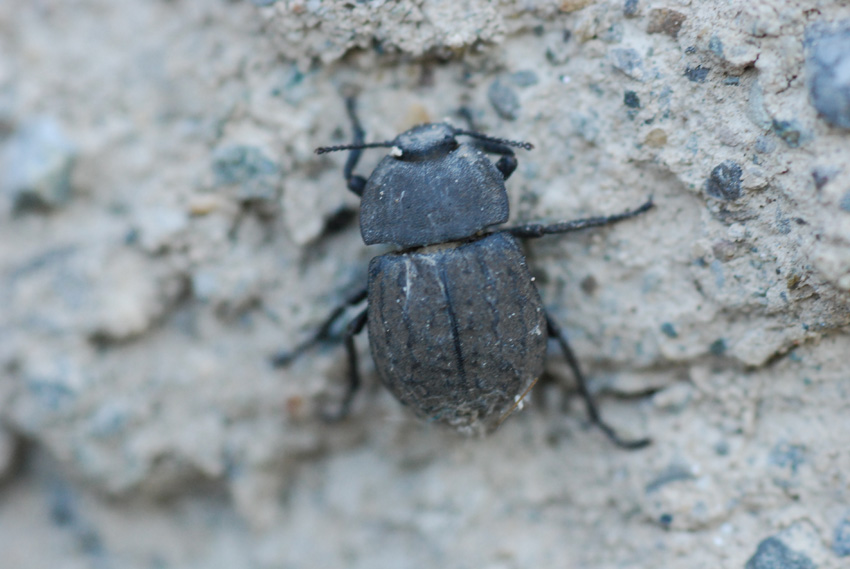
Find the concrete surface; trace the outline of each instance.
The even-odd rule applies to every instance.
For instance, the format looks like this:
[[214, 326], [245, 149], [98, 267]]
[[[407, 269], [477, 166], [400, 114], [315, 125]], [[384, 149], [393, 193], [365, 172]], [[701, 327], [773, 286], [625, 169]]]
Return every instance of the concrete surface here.
[[[850, 7], [839, 1], [419, 1], [8, 1], [0, 7], [0, 547], [7, 567], [233, 568], [331, 567], [799, 569], [850, 567], [850, 364]], [[416, 123], [448, 118], [462, 125], [461, 108], [488, 134], [534, 142], [509, 182], [513, 220], [560, 220], [619, 212], [654, 196], [655, 210], [619, 226], [531, 242], [526, 250], [545, 303], [567, 330], [608, 420], [626, 435], [653, 437], [653, 446], [637, 452], [620, 451], [589, 425], [565, 365], [552, 349], [550, 372], [519, 412], [491, 437], [468, 439], [416, 421], [377, 384], [364, 337], [359, 342], [367, 385], [346, 422], [326, 425], [319, 416], [344, 393], [345, 357], [341, 347], [322, 347], [280, 371], [269, 366], [269, 356], [302, 340], [335, 304], [362, 284], [368, 259], [381, 249], [363, 246], [355, 223], [330, 232], [340, 208], [358, 205], [342, 181], [343, 153], [315, 156], [313, 148], [350, 140], [342, 95], [357, 91], [368, 140], [385, 140]], [[369, 151], [359, 170], [366, 174], [382, 152]]]

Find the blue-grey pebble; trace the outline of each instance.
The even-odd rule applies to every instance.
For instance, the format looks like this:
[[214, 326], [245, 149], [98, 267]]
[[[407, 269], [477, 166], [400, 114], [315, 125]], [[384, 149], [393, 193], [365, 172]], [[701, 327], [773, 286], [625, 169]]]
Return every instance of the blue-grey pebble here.
[[760, 542], [755, 553], [746, 563], [745, 569], [815, 569], [816, 567], [809, 557], [791, 549], [778, 538], [771, 536]]
[[618, 48], [610, 50], [610, 57], [613, 66], [628, 76], [639, 81], [643, 81], [645, 73], [642, 58], [636, 50], [631, 48]]
[[16, 212], [32, 209], [57, 208], [69, 202], [72, 196], [71, 177], [77, 154], [77, 148], [56, 121], [49, 117], [37, 117], [22, 123], [15, 131], [9, 140], [3, 157], [0, 173], [0, 189], [10, 197]]
[[497, 78], [490, 86], [488, 90], [488, 99], [498, 114], [503, 118], [507, 120], [515, 120], [518, 116], [520, 107], [520, 103], [517, 95], [513, 88], [505, 82]]
[[838, 524], [835, 529], [833, 539], [832, 549], [835, 554], [840, 557], [845, 557], [850, 556], [850, 514], [847, 514]]
[[832, 125], [850, 129], [850, 21], [846, 20], [835, 24], [817, 24], [809, 27], [806, 34], [807, 46], [806, 70], [808, 77], [809, 92], [812, 103], [820, 115]]
[[212, 154], [212, 167], [216, 185], [221, 186], [234, 184], [239, 186], [238, 194], [240, 199], [264, 199], [271, 200], [276, 198], [280, 171], [280, 167], [263, 153], [259, 148], [248, 145], [229, 145], [217, 148]]

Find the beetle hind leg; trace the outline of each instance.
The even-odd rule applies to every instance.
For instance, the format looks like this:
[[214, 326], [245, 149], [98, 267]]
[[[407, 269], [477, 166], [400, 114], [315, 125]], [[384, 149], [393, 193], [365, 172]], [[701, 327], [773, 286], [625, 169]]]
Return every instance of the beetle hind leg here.
[[361, 382], [358, 364], [358, 357], [354, 340], [355, 336], [363, 330], [367, 321], [368, 312], [368, 308], [361, 311], [354, 319], [349, 322], [344, 335], [344, 341], [348, 357], [349, 374], [348, 379], [349, 380], [345, 395], [339, 408], [334, 413], [325, 413], [323, 416], [327, 421], [334, 422], [342, 420], [349, 414], [352, 401], [360, 387]]
[[581, 370], [577, 359], [568, 342], [564, 333], [554, 320], [547, 313], [546, 318], [549, 335], [557, 341], [565, 358], [575, 377], [580, 394], [585, 402], [590, 419], [613, 443], [622, 448], [629, 449], [640, 449], [650, 444], [651, 440], [646, 438], [631, 440], [621, 438], [612, 427], [602, 419], [597, 406], [588, 389], [586, 380]]

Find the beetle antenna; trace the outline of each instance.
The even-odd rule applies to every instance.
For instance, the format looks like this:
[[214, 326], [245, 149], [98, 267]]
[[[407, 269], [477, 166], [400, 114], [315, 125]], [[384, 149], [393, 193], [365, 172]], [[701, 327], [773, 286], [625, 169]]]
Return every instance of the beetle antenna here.
[[381, 147], [389, 147], [393, 146], [393, 141], [384, 141], [384, 142], [343, 145], [324, 147], [317, 148], [315, 151], [319, 155], [331, 152], [345, 150], [354, 150]]
[[510, 140], [492, 137], [474, 131], [460, 130], [456, 130], [455, 135], [465, 135], [482, 140], [498, 144], [530, 150], [534, 148], [532, 143], [521, 141], [512, 141]]

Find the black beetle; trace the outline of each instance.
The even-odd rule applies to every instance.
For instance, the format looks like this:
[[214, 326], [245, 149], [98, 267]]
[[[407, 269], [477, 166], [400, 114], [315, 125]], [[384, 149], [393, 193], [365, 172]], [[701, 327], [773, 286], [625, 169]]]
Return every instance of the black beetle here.
[[[351, 151], [343, 171], [349, 189], [361, 197], [360, 227], [365, 244], [394, 244], [399, 250], [371, 259], [367, 286], [334, 310], [313, 336], [292, 351], [276, 355], [273, 363], [283, 366], [312, 345], [332, 338], [332, 328], [347, 308], [367, 300], [367, 305], [348, 325], [343, 336], [348, 355], [350, 384], [338, 416], [344, 416], [360, 383], [354, 338], [366, 325], [377, 371], [384, 385], [403, 403], [425, 420], [444, 423], [464, 432], [487, 432], [496, 428], [533, 386], [543, 370], [548, 337], [555, 338], [572, 370], [591, 419], [618, 445], [635, 449], [649, 444], [647, 439], [625, 441], [601, 420], [577, 361], [561, 329], [545, 311], [516, 238], [531, 238], [605, 225], [635, 216], [653, 207], [651, 199], [637, 209], [612, 216], [590, 218], [551, 225], [533, 224], [494, 229], [509, 219], [509, 205], [504, 182], [518, 166], [513, 148], [532, 149], [529, 143], [498, 139], [443, 123], [420, 125], [386, 142], [364, 144], [364, 133], [356, 115], [353, 97], [346, 102], [355, 133], [352, 145], [317, 148], [317, 154], [345, 150]], [[363, 149], [377, 147], [392, 148], [367, 179], [353, 173]], [[470, 136], [472, 144], [458, 142], [457, 136]], [[495, 165], [484, 153], [501, 155]]]

